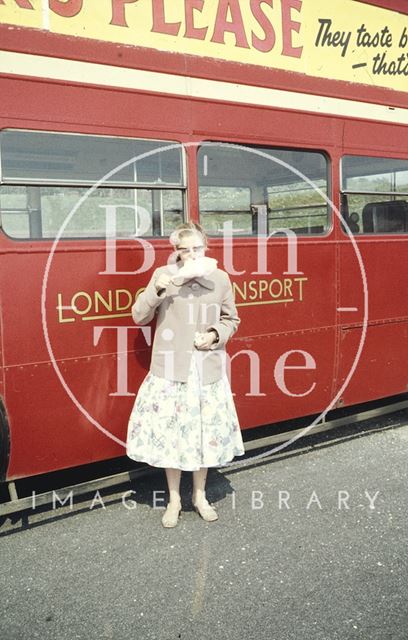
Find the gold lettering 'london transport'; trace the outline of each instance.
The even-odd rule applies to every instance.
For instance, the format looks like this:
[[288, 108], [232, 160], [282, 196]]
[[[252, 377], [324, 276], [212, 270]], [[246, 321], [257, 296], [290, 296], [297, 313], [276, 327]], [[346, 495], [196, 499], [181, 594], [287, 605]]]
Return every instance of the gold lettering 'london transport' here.
[[[63, 292], [58, 292], [56, 309], [59, 323], [71, 323], [79, 320], [88, 321], [102, 319], [131, 317], [131, 308], [137, 297], [146, 287], [142, 287], [135, 292], [125, 289], [111, 289], [105, 292], [97, 291], [78, 291], [67, 297]], [[244, 280], [239, 283], [232, 283], [237, 307], [253, 306], [278, 303], [304, 302], [305, 283], [309, 281], [307, 277], [285, 277], [281, 278], [258, 279]]]

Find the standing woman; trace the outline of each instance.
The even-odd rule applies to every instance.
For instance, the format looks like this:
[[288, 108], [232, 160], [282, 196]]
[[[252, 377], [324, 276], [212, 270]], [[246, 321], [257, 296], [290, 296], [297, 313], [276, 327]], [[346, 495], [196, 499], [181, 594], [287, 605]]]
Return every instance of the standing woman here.
[[131, 459], [145, 462], [152, 466], [165, 468], [169, 493], [169, 502], [162, 519], [163, 527], [176, 527], [181, 509], [180, 486], [181, 470], [193, 472], [192, 505], [205, 521], [218, 520], [217, 512], [206, 500], [205, 486], [208, 467], [222, 466], [237, 456], [245, 453], [237, 415], [226, 371], [226, 343], [239, 325], [230, 279], [227, 273], [217, 268], [216, 260], [204, 257], [207, 246], [207, 238], [201, 227], [194, 223], [186, 223], [178, 227], [169, 238], [175, 250], [166, 265], [156, 269], [146, 288], [138, 297], [132, 308], [133, 321], [138, 325], [149, 324], [157, 314], [157, 321], [149, 372], [140, 386], [129, 421], [127, 439], [127, 454]]

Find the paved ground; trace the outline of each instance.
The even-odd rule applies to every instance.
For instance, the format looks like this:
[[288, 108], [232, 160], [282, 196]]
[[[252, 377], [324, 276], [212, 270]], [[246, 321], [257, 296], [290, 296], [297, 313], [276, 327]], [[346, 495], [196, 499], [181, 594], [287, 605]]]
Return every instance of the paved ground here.
[[[159, 522], [163, 511], [152, 508], [152, 492], [165, 489], [162, 472], [101, 495], [104, 504], [91, 509], [93, 495], [75, 499], [73, 508], [39, 510], [22, 521], [3, 520], [0, 529], [1, 574], [0, 581], [1, 612], [0, 631], [1, 640], [29, 640], [36, 638], [59, 640], [197, 639], [318, 640], [405, 640], [408, 636], [407, 485], [408, 413], [400, 412], [376, 422], [365, 423], [314, 438], [312, 448], [284, 450], [279, 457], [235, 469], [212, 471], [209, 477], [209, 497], [218, 507], [220, 517], [217, 523], [204, 523], [189, 505], [190, 474], [183, 474], [183, 490], [186, 509], [176, 530], [164, 530]], [[136, 492], [137, 508], [127, 509], [121, 499], [130, 488]], [[339, 508], [339, 492], [348, 492], [348, 507]], [[287, 501], [279, 506], [279, 490]]]

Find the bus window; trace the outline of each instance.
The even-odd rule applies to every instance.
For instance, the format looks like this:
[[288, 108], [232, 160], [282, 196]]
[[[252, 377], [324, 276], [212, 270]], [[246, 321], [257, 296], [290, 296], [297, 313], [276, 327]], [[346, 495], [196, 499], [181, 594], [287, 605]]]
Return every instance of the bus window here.
[[251, 203], [251, 190], [247, 187], [210, 187], [202, 186], [199, 191], [200, 199], [200, 214], [207, 233], [211, 235], [217, 235], [222, 234], [223, 224], [226, 220], [232, 220], [235, 235], [252, 235], [252, 216], [250, 207]]
[[[59, 233], [61, 238], [95, 238], [106, 237], [108, 215], [115, 217], [115, 236], [125, 238], [143, 236], [166, 236], [184, 220], [185, 198], [185, 175], [182, 150], [179, 144], [160, 141], [122, 139], [73, 134], [63, 134], [5, 130], [0, 135], [1, 184], [0, 189], [0, 208], [2, 228], [10, 237], [21, 239], [55, 238]], [[100, 186], [90, 189], [106, 175]]]
[[[325, 233], [329, 227], [328, 205], [326, 200], [328, 164], [324, 154], [316, 152], [244, 146], [225, 143], [204, 143], [200, 148], [198, 154], [199, 182], [199, 206], [201, 223], [209, 235], [221, 235], [226, 222], [230, 224], [234, 235], [254, 235], [265, 232], [269, 234], [278, 229], [289, 229], [300, 235], [313, 235]], [[266, 229], [264, 223], [258, 225], [257, 212], [262, 208], [266, 213]], [[301, 178], [304, 174], [308, 180]]]
[[341, 195], [342, 215], [350, 230], [354, 234], [381, 234], [408, 233], [408, 160], [362, 156], [344, 156], [342, 160], [342, 188]]

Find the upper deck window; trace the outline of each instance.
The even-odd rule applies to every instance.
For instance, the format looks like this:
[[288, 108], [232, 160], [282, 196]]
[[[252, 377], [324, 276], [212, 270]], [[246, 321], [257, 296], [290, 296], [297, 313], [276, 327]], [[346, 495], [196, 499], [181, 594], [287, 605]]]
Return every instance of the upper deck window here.
[[200, 219], [207, 232], [212, 235], [222, 235], [225, 222], [232, 226], [233, 235], [246, 235], [269, 234], [278, 229], [289, 229], [300, 235], [315, 235], [327, 232], [329, 225], [328, 203], [322, 194], [326, 195], [328, 190], [328, 164], [325, 155], [319, 152], [245, 146], [222, 143], [205, 143], [200, 147], [198, 155]]
[[[105, 179], [107, 184], [134, 185], [184, 185], [181, 150], [180, 146], [170, 142], [102, 137], [87, 135], [5, 130], [0, 134], [0, 149], [2, 182], [10, 183], [23, 182], [48, 184], [55, 183], [74, 183], [84, 185], [92, 185], [109, 173], [126, 163], [128, 164]], [[130, 159], [136, 160], [129, 164]]]
[[[18, 238], [51, 238], [56, 236], [61, 226], [82, 197], [83, 201], [64, 229], [63, 238], [91, 238], [104, 237], [106, 230], [106, 206], [115, 206], [118, 237], [151, 236], [166, 236], [184, 219], [185, 197], [185, 177], [183, 152], [180, 144], [165, 141], [130, 139], [85, 135], [10, 130], [0, 132], [0, 164], [1, 170], [0, 209], [3, 229], [8, 235]], [[102, 183], [86, 198], [87, 190], [103, 179]]]
[[362, 156], [344, 156], [342, 160], [342, 214], [348, 226], [353, 234], [377, 234], [408, 233], [408, 160]]

